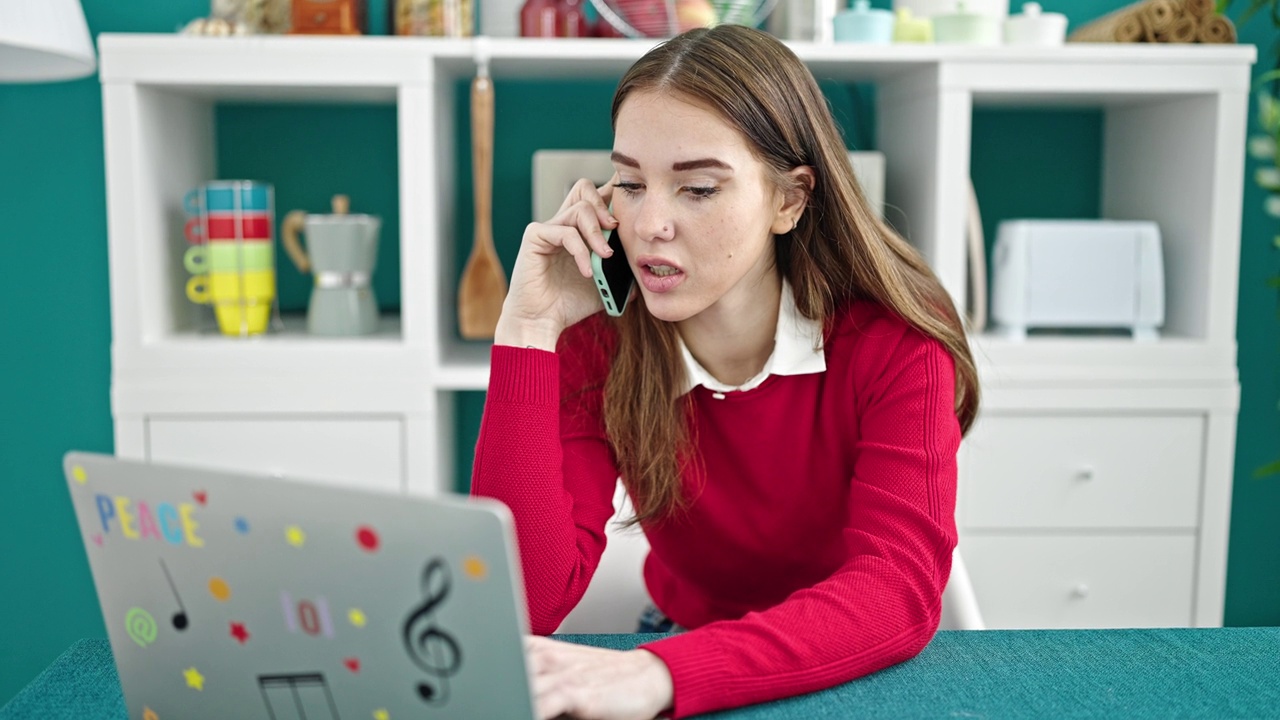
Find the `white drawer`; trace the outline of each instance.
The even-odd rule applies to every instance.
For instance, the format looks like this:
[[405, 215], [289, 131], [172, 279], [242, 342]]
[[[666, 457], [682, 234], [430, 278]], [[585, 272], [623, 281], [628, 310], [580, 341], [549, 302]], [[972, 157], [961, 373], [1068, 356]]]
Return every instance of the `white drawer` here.
[[271, 416], [238, 416], [189, 418], [164, 416], [149, 418], [147, 424], [148, 459], [152, 461], [205, 466], [223, 469], [306, 478], [338, 485], [396, 491], [402, 490], [404, 473], [403, 426], [401, 419], [391, 417], [318, 419], [307, 417]]
[[1195, 537], [1189, 534], [1184, 536], [1062, 536], [964, 535], [959, 545], [986, 625], [991, 629], [1050, 628], [1168, 627], [1192, 626]]
[[962, 463], [960, 520], [965, 528], [1195, 528], [1198, 523], [1198, 509], [1203, 460], [1204, 418], [1196, 416], [996, 416], [983, 418], [966, 441]]

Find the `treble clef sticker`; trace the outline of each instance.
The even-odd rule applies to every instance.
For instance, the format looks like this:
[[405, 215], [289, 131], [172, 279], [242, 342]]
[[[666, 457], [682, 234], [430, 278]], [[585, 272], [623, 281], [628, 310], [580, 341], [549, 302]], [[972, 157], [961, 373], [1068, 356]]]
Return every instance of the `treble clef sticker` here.
[[459, 672], [462, 662], [461, 650], [456, 640], [437, 626], [432, 615], [446, 599], [450, 590], [450, 577], [448, 567], [443, 558], [435, 558], [428, 562], [422, 574], [421, 587], [424, 600], [412, 610], [404, 623], [402, 633], [407, 653], [412, 661], [431, 678], [416, 685], [419, 698], [434, 705], [442, 705], [448, 701], [448, 678]]

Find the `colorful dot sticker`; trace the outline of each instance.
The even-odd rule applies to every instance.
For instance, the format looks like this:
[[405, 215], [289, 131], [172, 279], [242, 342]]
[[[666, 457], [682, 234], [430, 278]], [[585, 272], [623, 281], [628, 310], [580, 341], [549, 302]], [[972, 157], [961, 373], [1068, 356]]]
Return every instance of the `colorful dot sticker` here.
[[208, 586], [211, 594], [217, 601], [225, 602], [230, 599], [231, 593], [230, 588], [226, 581], [219, 577], [214, 577], [210, 579]]
[[76, 482], [82, 485], [86, 484], [88, 478], [87, 473], [83, 467], [79, 465], [77, 465], [72, 468], [72, 476]]
[[242, 645], [246, 643], [250, 636], [244, 624], [240, 622], [231, 622], [230, 625], [231, 629], [230, 632], [231, 636], [237, 640]]
[[159, 720], [159, 716], [150, 708], [144, 706], [143, 720]]
[[300, 548], [305, 544], [306, 536], [305, 532], [299, 527], [295, 525], [290, 525], [285, 530], [286, 541], [291, 545], [295, 547]]
[[102, 547], [104, 540], [103, 536], [100, 534], [94, 534], [91, 538], [95, 545]]
[[357, 529], [356, 538], [358, 543], [362, 549], [368, 552], [374, 552], [378, 550], [380, 542], [377, 532], [372, 528], [368, 526], [362, 526]]
[[204, 506], [207, 504], [207, 492], [202, 490], [193, 492], [193, 497], [199, 505]]
[[196, 668], [190, 667], [183, 672], [187, 686], [196, 690], [202, 691], [205, 678]]
[[344, 659], [343, 663], [346, 668], [354, 674], [358, 673], [361, 665], [359, 659], [354, 657], [351, 657]]
[[386, 709], [380, 708], [373, 712], [373, 716], [374, 720], [390, 720], [390, 714]]
[[243, 535], [249, 533], [250, 529], [248, 521], [243, 517], [237, 517], [234, 523], [236, 531]]
[[476, 556], [469, 556], [464, 559], [462, 564], [464, 573], [468, 578], [474, 581], [482, 581], [486, 579], [488, 571], [487, 565], [484, 560]]
[[348, 611], [348, 618], [351, 624], [357, 628], [361, 628], [365, 626], [367, 622], [367, 618], [364, 612], [356, 607]]

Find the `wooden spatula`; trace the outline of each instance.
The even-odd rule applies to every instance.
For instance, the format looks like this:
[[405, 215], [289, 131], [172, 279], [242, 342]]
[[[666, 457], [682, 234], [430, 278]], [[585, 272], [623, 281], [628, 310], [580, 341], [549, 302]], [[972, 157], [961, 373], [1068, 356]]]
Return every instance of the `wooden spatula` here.
[[481, 60], [471, 88], [471, 112], [473, 155], [473, 180], [475, 219], [473, 247], [460, 280], [458, 295], [458, 314], [460, 333], [466, 339], [493, 339], [507, 289], [505, 274], [495, 250], [492, 231], [492, 173], [494, 130], [494, 93], [486, 61]]

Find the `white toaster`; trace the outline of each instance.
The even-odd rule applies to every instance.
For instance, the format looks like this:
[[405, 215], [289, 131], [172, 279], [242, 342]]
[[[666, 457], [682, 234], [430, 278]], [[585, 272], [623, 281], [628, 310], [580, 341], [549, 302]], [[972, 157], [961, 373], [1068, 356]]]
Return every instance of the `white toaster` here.
[[1129, 330], [1135, 340], [1155, 340], [1164, 321], [1164, 277], [1160, 232], [1155, 222], [1146, 221], [1066, 220], [1010, 220], [999, 223], [993, 261], [992, 318], [996, 326], [994, 332], [1010, 339], [1025, 340], [1028, 329], [1081, 330]]

